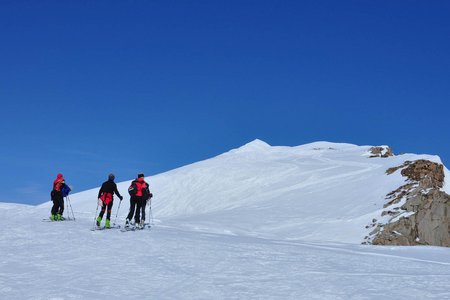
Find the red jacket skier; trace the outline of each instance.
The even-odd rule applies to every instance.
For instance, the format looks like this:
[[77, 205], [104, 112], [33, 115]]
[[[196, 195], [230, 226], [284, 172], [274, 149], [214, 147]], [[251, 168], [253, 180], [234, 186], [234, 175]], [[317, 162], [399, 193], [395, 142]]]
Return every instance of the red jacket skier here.
[[60, 220], [64, 220], [63, 216], [64, 206], [64, 198], [62, 193], [61, 190], [62, 189], [66, 187], [65, 182], [63, 175], [59, 173], [53, 183], [53, 188], [51, 194], [51, 198], [53, 202], [53, 206], [51, 210], [51, 219], [55, 221]]
[[[145, 221], [145, 208], [148, 200], [153, 196], [150, 192], [148, 183], [144, 179], [144, 174], [140, 173], [142, 174], [138, 174], [138, 178], [133, 181], [130, 186], [128, 190], [130, 195], [130, 209], [129, 213], [127, 217], [125, 226], [128, 227], [134, 215], [135, 224], [143, 229]], [[137, 208], [135, 213], [135, 207]]]

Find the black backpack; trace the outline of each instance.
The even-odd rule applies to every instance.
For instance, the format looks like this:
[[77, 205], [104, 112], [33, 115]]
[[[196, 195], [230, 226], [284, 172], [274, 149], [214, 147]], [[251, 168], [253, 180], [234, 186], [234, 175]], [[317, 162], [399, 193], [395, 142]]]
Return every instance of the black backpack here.
[[137, 187], [134, 181], [133, 181], [128, 189], [128, 192], [130, 196], [135, 196], [137, 192]]

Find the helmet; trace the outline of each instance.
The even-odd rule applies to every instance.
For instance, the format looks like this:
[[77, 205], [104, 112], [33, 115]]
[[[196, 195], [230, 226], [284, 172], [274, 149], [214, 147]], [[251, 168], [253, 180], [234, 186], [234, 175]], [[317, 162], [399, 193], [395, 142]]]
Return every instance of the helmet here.
[[115, 175], [111, 173], [108, 175], [108, 179], [114, 181], [115, 177]]
[[138, 176], [138, 178], [145, 177], [143, 173], [139, 173]]

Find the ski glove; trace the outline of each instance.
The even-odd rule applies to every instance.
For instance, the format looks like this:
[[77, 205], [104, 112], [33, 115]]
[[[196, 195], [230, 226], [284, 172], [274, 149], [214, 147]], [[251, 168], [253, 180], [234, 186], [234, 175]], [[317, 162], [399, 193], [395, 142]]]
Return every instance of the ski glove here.
[[121, 202], [123, 200], [123, 196], [120, 195], [119, 198]]

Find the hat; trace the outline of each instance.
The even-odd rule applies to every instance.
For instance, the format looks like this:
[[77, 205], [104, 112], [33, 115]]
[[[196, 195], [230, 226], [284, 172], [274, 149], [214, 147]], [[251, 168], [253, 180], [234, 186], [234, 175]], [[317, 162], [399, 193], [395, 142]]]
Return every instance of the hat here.
[[145, 177], [143, 173], [139, 173], [138, 176], [138, 178]]
[[114, 180], [115, 179], [115, 175], [111, 173], [108, 175], [108, 179], [110, 180]]

